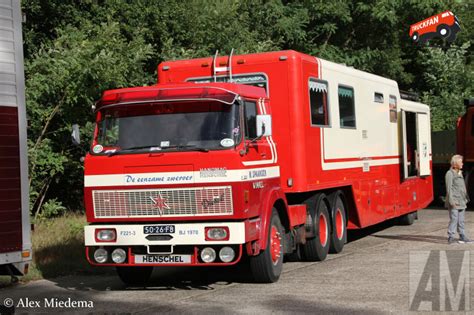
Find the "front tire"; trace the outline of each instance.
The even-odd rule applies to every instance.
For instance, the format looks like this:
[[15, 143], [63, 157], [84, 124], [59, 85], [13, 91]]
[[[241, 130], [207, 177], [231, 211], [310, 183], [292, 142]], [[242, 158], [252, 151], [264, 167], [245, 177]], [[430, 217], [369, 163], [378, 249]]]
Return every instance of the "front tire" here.
[[153, 267], [145, 266], [147, 267], [133, 267], [125, 266], [123, 267], [117, 267], [117, 273], [122, 282], [127, 286], [135, 286], [135, 287], [139, 286], [141, 287], [146, 285], [153, 271]]
[[314, 237], [307, 239], [305, 244], [302, 247], [305, 260], [310, 261], [321, 261], [325, 260], [329, 251], [330, 243], [330, 232], [328, 204], [325, 195], [322, 194], [317, 197], [314, 213], [311, 213], [312, 222], [312, 226], [314, 233]]
[[283, 227], [281, 224], [279, 217], [275, 208], [272, 209], [272, 214], [269, 226], [267, 240], [267, 247], [259, 255], [250, 257], [250, 267], [255, 281], [261, 283], [272, 283], [277, 281], [281, 275], [283, 262]]

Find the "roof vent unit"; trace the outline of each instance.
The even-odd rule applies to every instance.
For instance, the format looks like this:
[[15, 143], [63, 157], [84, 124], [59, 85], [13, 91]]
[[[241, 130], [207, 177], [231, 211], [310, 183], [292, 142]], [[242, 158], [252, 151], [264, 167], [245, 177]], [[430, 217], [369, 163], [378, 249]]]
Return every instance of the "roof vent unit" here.
[[418, 93], [413, 92], [405, 91], [400, 90], [400, 95], [401, 99], [409, 100], [412, 101], [419, 102], [419, 97]]

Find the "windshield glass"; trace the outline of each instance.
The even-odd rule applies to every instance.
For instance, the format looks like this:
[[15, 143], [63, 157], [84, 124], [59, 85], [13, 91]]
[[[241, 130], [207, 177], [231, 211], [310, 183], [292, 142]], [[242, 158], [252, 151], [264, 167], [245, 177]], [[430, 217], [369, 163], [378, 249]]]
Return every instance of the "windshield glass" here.
[[105, 109], [101, 111], [101, 120], [98, 125], [98, 136], [92, 152], [97, 153], [105, 153], [100, 149], [96, 151], [96, 147], [103, 147], [110, 150], [114, 150], [118, 153], [124, 150], [134, 151], [167, 150], [178, 150], [182, 151], [197, 150], [212, 150], [229, 148], [240, 142], [239, 105], [229, 105], [216, 102], [186, 102], [178, 103], [139, 104]]

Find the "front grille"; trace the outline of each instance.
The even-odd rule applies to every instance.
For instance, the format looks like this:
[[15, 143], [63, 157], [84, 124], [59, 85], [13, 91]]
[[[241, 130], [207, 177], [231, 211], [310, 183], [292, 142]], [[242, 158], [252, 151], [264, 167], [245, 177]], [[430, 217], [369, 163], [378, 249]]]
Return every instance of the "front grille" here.
[[132, 190], [97, 190], [93, 191], [93, 199], [95, 218], [142, 217], [197, 216], [226, 215], [233, 215], [232, 190], [230, 186], [223, 187], [206, 187], [183, 189], [184, 188], [174, 189]]

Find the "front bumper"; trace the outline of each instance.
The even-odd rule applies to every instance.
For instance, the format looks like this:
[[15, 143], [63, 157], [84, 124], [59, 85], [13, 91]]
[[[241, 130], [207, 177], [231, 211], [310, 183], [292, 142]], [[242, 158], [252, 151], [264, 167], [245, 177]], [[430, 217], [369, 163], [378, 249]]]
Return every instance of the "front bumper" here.
[[[245, 228], [245, 222], [209, 222], [205, 223], [175, 224], [142, 224], [124, 225], [120, 224], [98, 225], [92, 225], [84, 227], [85, 235], [86, 255], [88, 260], [92, 265], [107, 266], [138, 266], [142, 265], [153, 266], [173, 266], [178, 265], [183, 266], [206, 265], [231, 265], [236, 263], [240, 260], [246, 237]], [[235, 258], [230, 262], [222, 262], [218, 259], [211, 263], [205, 263], [199, 259], [199, 252], [206, 247], [211, 247], [218, 253], [224, 246], [228, 246], [235, 250]], [[122, 263], [114, 263], [109, 259], [104, 263], [99, 263], [94, 260], [94, 251], [99, 248], [105, 248], [109, 254], [116, 248], [123, 248], [127, 253], [127, 260]], [[229, 240], [206, 240], [205, 227], [227, 227], [229, 231]], [[96, 229], [115, 229], [117, 237], [114, 242], [101, 242], [96, 240], [95, 235]], [[174, 225], [174, 233], [144, 234], [144, 226], [165, 226]], [[156, 263], [141, 263], [142, 259], [136, 259], [144, 256], [155, 259]]]

